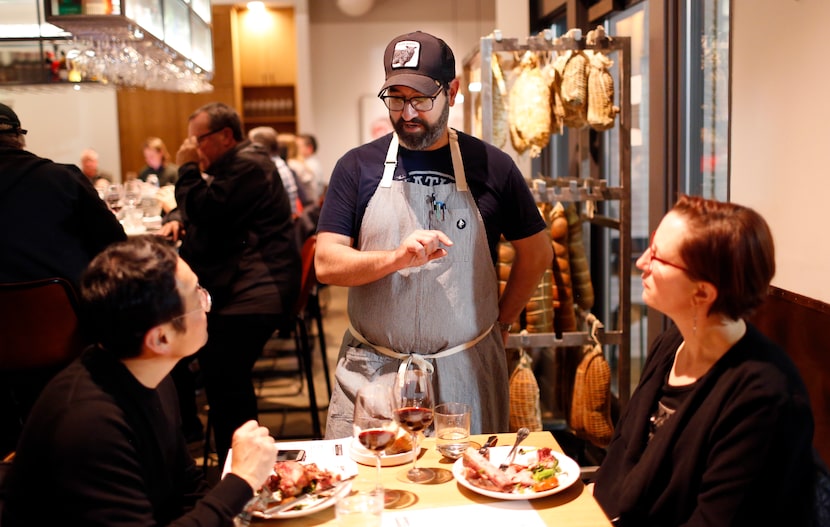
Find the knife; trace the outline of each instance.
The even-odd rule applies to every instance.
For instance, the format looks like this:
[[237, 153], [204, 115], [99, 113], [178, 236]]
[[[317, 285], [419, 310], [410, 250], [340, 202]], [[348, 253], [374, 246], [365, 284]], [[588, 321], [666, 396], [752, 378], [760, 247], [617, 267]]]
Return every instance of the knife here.
[[334, 495], [347, 483], [356, 478], [356, 474], [340, 481], [334, 485], [329, 487], [315, 489], [314, 491], [304, 493], [298, 496], [294, 499], [267, 509], [260, 514], [264, 519], [270, 519], [278, 513], [292, 509], [314, 497], [327, 493]]

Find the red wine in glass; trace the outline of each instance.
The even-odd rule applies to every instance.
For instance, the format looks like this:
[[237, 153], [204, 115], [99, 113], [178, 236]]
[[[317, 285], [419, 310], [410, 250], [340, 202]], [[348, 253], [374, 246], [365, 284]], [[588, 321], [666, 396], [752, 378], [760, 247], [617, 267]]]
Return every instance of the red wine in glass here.
[[367, 449], [377, 452], [381, 452], [394, 442], [396, 435], [395, 433], [386, 429], [368, 429], [361, 431], [358, 435], [358, 439], [361, 445]]
[[433, 410], [425, 407], [407, 407], [396, 410], [398, 423], [412, 433], [417, 433], [427, 428], [433, 422]]

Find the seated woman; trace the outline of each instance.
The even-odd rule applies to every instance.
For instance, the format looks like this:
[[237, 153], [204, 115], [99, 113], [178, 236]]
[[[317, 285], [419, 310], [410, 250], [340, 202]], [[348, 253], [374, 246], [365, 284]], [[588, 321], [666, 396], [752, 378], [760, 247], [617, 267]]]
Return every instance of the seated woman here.
[[773, 241], [768, 225], [755, 211], [738, 205], [682, 195], [653, 233], [650, 245], [636, 263], [642, 274], [644, 303], [668, 316], [674, 323], [653, 343], [638, 386], [619, 421], [606, 457], [595, 478], [594, 495], [610, 519], [618, 526], [693, 526], [808, 525], [813, 495], [813, 420], [807, 391], [797, 369], [785, 353], [745, 320], [763, 301], [775, 269]]

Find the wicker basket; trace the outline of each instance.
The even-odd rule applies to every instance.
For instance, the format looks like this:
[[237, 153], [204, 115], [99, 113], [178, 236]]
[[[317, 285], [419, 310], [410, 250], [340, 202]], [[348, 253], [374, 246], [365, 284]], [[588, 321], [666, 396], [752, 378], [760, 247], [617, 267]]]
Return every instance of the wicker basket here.
[[599, 447], [604, 447], [608, 445], [614, 432], [610, 414], [610, 381], [611, 377], [610, 368], [603, 355], [602, 346], [598, 345], [584, 345], [582, 359], [576, 370], [570, 420], [570, 425], [575, 434]]
[[509, 423], [511, 433], [522, 427], [526, 427], [531, 431], [542, 431], [540, 397], [540, 390], [531, 366], [532, 362], [530, 358], [524, 350], [520, 348], [520, 356], [519, 361], [509, 380], [509, 394], [510, 410]]

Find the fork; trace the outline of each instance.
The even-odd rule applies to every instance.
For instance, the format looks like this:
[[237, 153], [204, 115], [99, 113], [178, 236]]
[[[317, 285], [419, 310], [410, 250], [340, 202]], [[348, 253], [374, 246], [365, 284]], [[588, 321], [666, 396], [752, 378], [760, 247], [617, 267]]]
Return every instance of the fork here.
[[499, 466], [499, 470], [504, 471], [510, 466], [514, 460], [516, 455], [519, 444], [525, 439], [527, 438], [530, 432], [528, 428], [522, 427], [517, 431], [517, 435], [515, 441], [511, 450], [508, 454], [503, 463]]
[[243, 511], [236, 516], [234, 520], [234, 527], [248, 527], [251, 523], [254, 511], [265, 508], [265, 507], [272, 498], [272, 493], [267, 485], [263, 485], [256, 496], [253, 497], [246, 505]]

